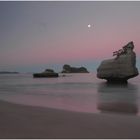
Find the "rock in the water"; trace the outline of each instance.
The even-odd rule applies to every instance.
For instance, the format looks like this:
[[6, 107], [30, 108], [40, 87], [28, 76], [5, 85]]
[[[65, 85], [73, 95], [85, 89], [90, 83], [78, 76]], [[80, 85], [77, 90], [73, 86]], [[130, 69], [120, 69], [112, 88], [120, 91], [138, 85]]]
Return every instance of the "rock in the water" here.
[[77, 67], [72, 67], [69, 65], [65, 64], [63, 67], [63, 69], [62, 73], [89, 73], [85, 67], [75, 68]]
[[138, 69], [136, 67], [136, 55], [134, 51], [133, 52], [134, 46], [133, 42], [130, 42], [121, 49], [119, 51], [113, 52], [113, 56], [116, 56], [116, 58], [102, 61], [100, 65], [97, 70], [97, 77], [101, 79], [105, 79], [109, 82], [128, 82], [126, 81], [130, 78], [132, 78], [138, 75]]
[[35, 78], [41, 78], [45, 77], [49, 78], [54, 77], [58, 77], [59, 76], [58, 73], [54, 72], [54, 70], [50, 69], [46, 69], [44, 72], [40, 73], [34, 73], [33, 76]]
[[0, 71], [0, 74], [19, 74], [19, 72], [15, 72], [5, 71]]
[[50, 73], [54, 73], [54, 70], [50, 69], [47, 69], [43, 72]]

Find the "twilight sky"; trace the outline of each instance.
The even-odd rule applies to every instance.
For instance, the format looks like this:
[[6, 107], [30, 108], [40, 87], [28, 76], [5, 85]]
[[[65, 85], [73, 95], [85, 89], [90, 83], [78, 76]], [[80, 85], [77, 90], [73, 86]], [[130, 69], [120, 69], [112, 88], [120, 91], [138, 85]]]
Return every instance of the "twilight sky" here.
[[[120, 49], [130, 41], [134, 41], [135, 48], [134, 49], [137, 55], [137, 67], [140, 68], [140, 2], [111, 2], [99, 1], [79, 2], [73, 1], [69, 2], [65, 1], [56, 1], [30, 2], [26, 1], [18, 2], [4, 2], [0, 1], [0, 71], [4, 70], [26, 72], [33, 72], [42, 71], [47, 68], [54, 68], [57, 72], [62, 70], [63, 64], [69, 64], [73, 66], [85, 66], [90, 71], [94, 71], [98, 66], [103, 59], [107, 59], [112, 58], [112, 52]], [[91, 27], [87, 28], [90, 23]]]

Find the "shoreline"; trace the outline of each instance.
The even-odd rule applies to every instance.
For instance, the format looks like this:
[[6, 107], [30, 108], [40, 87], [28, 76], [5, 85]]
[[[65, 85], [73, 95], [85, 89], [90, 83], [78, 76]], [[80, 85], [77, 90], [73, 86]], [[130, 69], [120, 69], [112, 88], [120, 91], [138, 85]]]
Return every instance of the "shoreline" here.
[[85, 138], [83, 139], [93, 138], [97, 139], [98, 138], [102, 139], [109, 138], [113, 139], [117, 138], [119, 139], [124, 138], [129, 139], [140, 138], [140, 132], [139, 134], [140, 126], [140, 118], [139, 116], [129, 115], [109, 114], [101, 113], [97, 114], [91, 113], [87, 113], [67, 111], [58, 109], [54, 109], [43, 107], [38, 107], [22, 105], [11, 103], [4, 101], [0, 101], [0, 139], [4, 138], [9, 139], [7, 138], [22, 139], [20, 138], [26, 139], [31, 138], [36, 139], [43, 138], [47, 139], [50, 138], [55, 139], [55, 138], [59, 139], [63, 139], [63, 138], [67, 139], [71, 138], [72, 139], [78, 138], [80, 139]]

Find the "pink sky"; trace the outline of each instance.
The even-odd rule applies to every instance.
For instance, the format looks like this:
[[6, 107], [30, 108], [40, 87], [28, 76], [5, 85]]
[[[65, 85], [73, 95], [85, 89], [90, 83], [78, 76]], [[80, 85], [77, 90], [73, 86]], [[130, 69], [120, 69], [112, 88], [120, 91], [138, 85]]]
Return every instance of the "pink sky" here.
[[[137, 56], [137, 62], [139, 66], [140, 54], [140, 39], [139, 41], [140, 29], [139, 27], [140, 23], [140, 2], [36, 2], [0, 2], [0, 9], [2, 24], [1, 28], [2, 32], [0, 39], [2, 43], [0, 47], [0, 62], [1, 70], [5, 70], [10, 67], [16, 69], [16, 67], [25, 66], [28, 72], [28, 66], [35, 65], [60, 64], [64, 64], [68, 62], [73, 65], [75, 61], [84, 64], [89, 61], [93, 61], [93, 66], [93, 70], [96, 66], [94, 62], [99, 61], [106, 59], [112, 58], [112, 52], [120, 49], [130, 41], [134, 41], [135, 47], [134, 51], [136, 52]], [[91, 24], [91, 28], [88, 28], [88, 24]]]

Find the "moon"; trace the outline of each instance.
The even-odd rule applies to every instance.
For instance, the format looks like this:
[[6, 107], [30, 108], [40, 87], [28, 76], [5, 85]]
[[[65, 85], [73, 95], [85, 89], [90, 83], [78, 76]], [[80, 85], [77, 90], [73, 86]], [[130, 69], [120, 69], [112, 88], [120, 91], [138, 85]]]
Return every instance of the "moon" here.
[[92, 27], [90, 26], [92, 25], [88, 24], [88, 28]]

